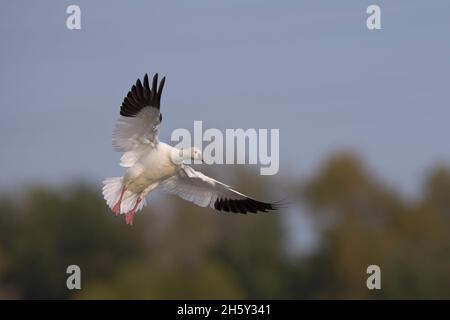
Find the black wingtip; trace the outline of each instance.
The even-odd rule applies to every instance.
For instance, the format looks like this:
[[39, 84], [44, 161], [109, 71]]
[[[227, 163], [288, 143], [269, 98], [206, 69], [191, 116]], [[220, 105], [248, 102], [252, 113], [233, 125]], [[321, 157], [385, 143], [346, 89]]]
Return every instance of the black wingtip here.
[[157, 99], [156, 100], [156, 101], [158, 100], [157, 97], [158, 78], [158, 73], [155, 73], [154, 77], [153, 78], [151, 92], [152, 90], [152, 97]]
[[214, 204], [214, 208], [219, 211], [231, 212], [236, 213], [246, 214], [250, 212], [251, 213], [255, 213], [273, 211], [281, 209], [278, 203], [270, 203], [262, 202], [248, 197], [243, 199], [234, 199], [220, 198], [216, 200]]
[[161, 81], [158, 89], [158, 73], [155, 73], [152, 80], [152, 87], [150, 88], [149, 82], [149, 78], [148, 73], [145, 73], [142, 83], [140, 78], [136, 79], [136, 84], [132, 86], [121, 107], [120, 114], [123, 116], [131, 117], [135, 116], [145, 107], [152, 107], [160, 109], [160, 103], [163, 89], [165, 81], [165, 76]]
[[288, 208], [291, 203], [287, 200], [288, 198], [289, 197], [285, 197], [284, 199], [279, 200], [272, 203], [271, 204], [275, 209], [273, 210], [279, 210]]
[[148, 75], [147, 72], [144, 76], [144, 82], [143, 80], [144, 86], [145, 88], [149, 89]]
[[160, 102], [162, 94], [162, 93], [164, 86], [166, 78], [167, 77], [163, 77], [160, 82], [159, 88], [157, 93], [158, 101]]

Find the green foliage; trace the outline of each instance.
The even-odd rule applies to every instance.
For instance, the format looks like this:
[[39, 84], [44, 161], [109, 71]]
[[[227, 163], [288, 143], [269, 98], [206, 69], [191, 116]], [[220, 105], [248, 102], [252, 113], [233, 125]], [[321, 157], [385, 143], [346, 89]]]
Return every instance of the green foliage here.
[[[236, 298], [273, 299], [291, 298], [450, 298], [450, 189], [450, 171], [443, 166], [432, 170], [425, 181], [422, 196], [415, 200], [406, 200], [372, 176], [359, 158], [346, 152], [330, 158], [309, 181], [288, 186], [282, 180], [283, 188], [296, 190], [297, 196], [288, 200], [306, 207], [319, 235], [320, 245], [309, 255], [287, 255], [289, 243], [283, 220], [288, 214], [301, 214], [285, 209], [275, 213], [244, 215], [221, 213], [205, 208], [201, 208], [172, 196], [167, 196], [161, 201], [151, 195], [148, 207], [137, 216], [133, 227], [126, 226], [120, 217], [116, 218], [107, 208], [98, 190], [85, 185], [71, 186], [58, 190], [41, 187], [34, 187], [23, 191], [21, 196], [6, 194], [0, 197], [0, 298], [125, 299], [224, 299]], [[227, 179], [241, 190], [252, 190], [254, 195], [272, 198], [273, 190], [265, 189], [262, 179], [244, 171]], [[82, 272], [82, 291], [69, 291], [66, 287], [66, 267], [71, 264], [80, 265]], [[372, 264], [380, 265], [382, 272], [382, 290], [369, 291], [366, 286], [366, 267]]]

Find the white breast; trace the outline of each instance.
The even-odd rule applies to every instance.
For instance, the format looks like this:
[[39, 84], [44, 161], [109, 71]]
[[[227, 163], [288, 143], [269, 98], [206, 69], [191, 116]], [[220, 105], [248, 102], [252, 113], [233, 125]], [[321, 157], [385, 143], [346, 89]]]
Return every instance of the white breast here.
[[179, 168], [179, 166], [173, 163], [171, 159], [171, 153], [172, 147], [164, 143], [160, 142], [156, 149], [151, 149], [140, 157], [138, 161], [127, 171], [124, 177], [124, 182], [128, 190], [135, 192], [141, 192], [154, 184], [154, 188], [160, 182], [173, 175], [174, 175]]

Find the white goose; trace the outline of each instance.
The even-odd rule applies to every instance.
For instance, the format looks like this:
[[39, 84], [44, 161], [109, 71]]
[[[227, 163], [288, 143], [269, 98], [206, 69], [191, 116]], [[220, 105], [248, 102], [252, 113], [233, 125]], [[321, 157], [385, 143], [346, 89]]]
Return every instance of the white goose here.
[[146, 205], [145, 197], [153, 190], [158, 187], [177, 195], [202, 207], [209, 206], [217, 210], [244, 214], [248, 212], [254, 213], [277, 209], [276, 204], [260, 202], [234, 190], [229, 186], [204, 175], [182, 162], [186, 160], [203, 160], [201, 151], [196, 148], [182, 149], [177, 149], [158, 140], [159, 126], [162, 120], [160, 109], [161, 96], [165, 81], [165, 76], [158, 85], [158, 73], [153, 77], [152, 90], [149, 86], [148, 75], [146, 74], [142, 84], [139, 78], [124, 99], [120, 111], [120, 116], [113, 131], [113, 147], [118, 151], [125, 152], [121, 158], [120, 165], [128, 168], [124, 176], [108, 178], [104, 181], [103, 194], [107, 204], [116, 215], [125, 214], [126, 223], [132, 225], [135, 213]]

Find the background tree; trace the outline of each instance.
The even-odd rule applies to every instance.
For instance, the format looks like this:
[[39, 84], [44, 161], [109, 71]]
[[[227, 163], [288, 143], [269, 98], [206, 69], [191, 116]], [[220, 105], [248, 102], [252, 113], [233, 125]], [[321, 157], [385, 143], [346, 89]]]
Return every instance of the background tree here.
[[[275, 298], [450, 298], [450, 227], [450, 170], [439, 165], [426, 175], [421, 195], [415, 199], [407, 199], [375, 178], [358, 156], [350, 153], [340, 153], [330, 157], [308, 181], [270, 177], [271, 184], [264, 183], [266, 179], [247, 169], [237, 171], [235, 175], [220, 178], [241, 190], [251, 190], [255, 196], [276, 200], [280, 190], [296, 190], [296, 195], [287, 200], [292, 204], [278, 212], [254, 215], [221, 213], [197, 207], [174, 196], [151, 195], [150, 204], [131, 227], [109, 212], [96, 186], [79, 184], [57, 189], [40, 186], [28, 187], [20, 199], [5, 193], [0, 198], [0, 298], [69, 298], [178, 299]], [[307, 255], [288, 255], [289, 244], [285, 220], [288, 215], [301, 214], [293, 210], [297, 203], [306, 208], [319, 238], [319, 245]], [[82, 291], [69, 291], [66, 287], [66, 267], [71, 264], [80, 265], [82, 272]], [[380, 265], [382, 272], [382, 291], [366, 289], [366, 267], [372, 264]]]

